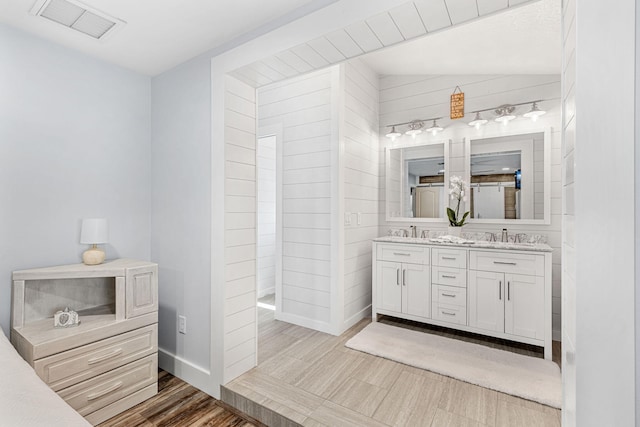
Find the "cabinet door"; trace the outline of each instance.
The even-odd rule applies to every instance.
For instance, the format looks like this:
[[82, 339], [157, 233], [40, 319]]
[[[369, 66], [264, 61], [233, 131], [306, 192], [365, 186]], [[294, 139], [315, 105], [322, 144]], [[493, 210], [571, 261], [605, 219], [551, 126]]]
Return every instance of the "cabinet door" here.
[[157, 265], [146, 266], [127, 268], [126, 273], [126, 292], [125, 290], [126, 298], [125, 304], [126, 308], [126, 317], [130, 318], [154, 312], [158, 310], [158, 288]]
[[401, 313], [402, 309], [401, 284], [401, 263], [385, 261], [378, 261], [377, 274], [377, 286], [376, 307], [379, 309]]
[[544, 339], [544, 278], [542, 277], [513, 274], [505, 274], [506, 288], [505, 311], [505, 333], [523, 337], [538, 339]]
[[504, 332], [504, 292], [505, 286], [503, 273], [479, 271], [469, 270], [469, 326], [492, 331]]
[[431, 301], [430, 278], [430, 271], [429, 266], [418, 264], [403, 264], [401, 277], [402, 285], [402, 311], [407, 314], [428, 318], [430, 317]]

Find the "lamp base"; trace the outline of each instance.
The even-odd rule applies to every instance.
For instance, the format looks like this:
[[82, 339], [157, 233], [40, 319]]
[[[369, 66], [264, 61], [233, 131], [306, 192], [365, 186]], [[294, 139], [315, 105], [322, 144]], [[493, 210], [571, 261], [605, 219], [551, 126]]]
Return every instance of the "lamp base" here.
[[84, 252], [82, 256], [83, 263], [86, 265], [98, 265], [104, 262], [105, 258], [105, 252], [101, 249], [96, 247], [92, 247]]

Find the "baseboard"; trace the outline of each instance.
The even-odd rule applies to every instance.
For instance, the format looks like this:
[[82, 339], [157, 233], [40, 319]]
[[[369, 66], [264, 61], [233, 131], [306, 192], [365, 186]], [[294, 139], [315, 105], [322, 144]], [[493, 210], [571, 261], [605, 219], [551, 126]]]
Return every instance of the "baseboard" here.
[[158, 363], [159, 367], [193, 386], [217, 399], [220, 399], [220, 392], [218, 384], [212, 384], [212, 379], [209, 371], [161, 348], [158, 348]]
[[370, 304], [348, 319], [346, 319], [343, 325], [342, 333], [347, 330], [356, 324], [361, 320], [368, 317], [371, 317], [371, 309], [372, 305]]
[[275, 318], [282, 321], [318, 331], [326, 333], [333, 335], [340, 335], [332, 330], [331, 324], [326, 322], [315, 320], [292, 314], [288, 313], [284, 313], [276, 311]]
[[270, 294], [274, 294], [275, 292], [275, 287], [270, 287], [270, 288], [259, 290], [257, 292], [257, 297], [258, 299]]

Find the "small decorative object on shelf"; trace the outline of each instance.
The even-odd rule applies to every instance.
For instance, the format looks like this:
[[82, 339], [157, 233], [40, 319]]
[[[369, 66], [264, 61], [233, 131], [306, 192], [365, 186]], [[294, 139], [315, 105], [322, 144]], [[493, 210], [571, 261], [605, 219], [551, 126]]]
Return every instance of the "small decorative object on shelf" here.
[[59, 328], [66, 328], [80, 325], [79, 317], [76, 311], [70, 310], [67, 306], [64, 310], [58, 311], [54, 314], [54, 327]]
[[[451, 234], [452, 228], [459, 228], [463, 226], [469, 214], [469, 211], [465, 212], [461, 219], [459, 215], [460, 205], [461, 201], [467, 202], [467, 198], [465, 194], [468, 187], [466, 182], [460, 177], [455, 175], [450, 177], [450, 183], [449, 192], [451, 200], [455, 200], [457, 202], [455, 211], [449, 207], [447, 207], [447, 213], [450, 225], [449, 230]], [[457, 236], [460, 234], [460, 230], [453, 230], [458, 232]]]

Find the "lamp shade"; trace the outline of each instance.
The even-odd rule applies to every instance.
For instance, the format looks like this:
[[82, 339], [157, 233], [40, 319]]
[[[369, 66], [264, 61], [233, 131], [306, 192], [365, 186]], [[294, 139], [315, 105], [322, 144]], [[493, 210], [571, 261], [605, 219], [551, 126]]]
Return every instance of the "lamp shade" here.
[[108, 223], [106, 218], [93, 218], [91, 219], [83, 219], [82, 224], [80, 240], [80, 244], [93, 244], [108, 243]]

